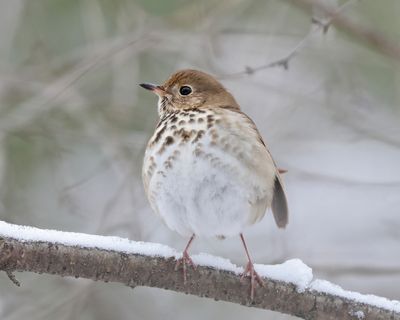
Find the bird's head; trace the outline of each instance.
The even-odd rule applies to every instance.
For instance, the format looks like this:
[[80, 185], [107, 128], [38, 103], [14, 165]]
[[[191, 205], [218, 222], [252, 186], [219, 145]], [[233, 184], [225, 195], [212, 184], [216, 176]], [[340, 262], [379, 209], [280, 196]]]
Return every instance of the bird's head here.
[[221, 106], [227, 106], [240, 109], [232, 95], [223, 87], [223, 85], [210, 75], [200, 71], [189, 69], [175, 72], [163, 85], [158, 85], [147, 83], [140, 84], [140, 86], [157, 94], [159, 98], [158, 109], [160, 115], [166, 112], [188, 109], [199, 108], [209, 108]]

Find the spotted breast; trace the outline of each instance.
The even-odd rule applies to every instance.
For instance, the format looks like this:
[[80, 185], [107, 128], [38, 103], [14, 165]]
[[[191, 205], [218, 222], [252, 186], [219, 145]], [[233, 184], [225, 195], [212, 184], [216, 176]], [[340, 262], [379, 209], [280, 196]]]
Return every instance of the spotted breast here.
[[143, 170], [143, 181], [152, 208], [158, 213], [169, 228], [184, 236], [195, 234], [200, 237], [226, 237], [240, 234], [246, 226], [254, 223], [261, 219], [272, 202], [274, 182], [276, 171], [273, 161], [262, 140], [253, 122], [241, 111], [225, 106], [206, 110], [197, 108], [173, 111], [164, 114], [148, 144], [144, 159]]

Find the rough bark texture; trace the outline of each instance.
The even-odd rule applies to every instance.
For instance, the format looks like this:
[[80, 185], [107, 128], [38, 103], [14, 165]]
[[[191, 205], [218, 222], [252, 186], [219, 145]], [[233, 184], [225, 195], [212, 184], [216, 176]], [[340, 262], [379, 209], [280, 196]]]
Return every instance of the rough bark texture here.
[[155, 287], [235, 303], [258, 308], [273, 310], [306, 319], [362, 319], [357, 316], [357, 311], [362, 311], [365, 315], [364, 319], [383, 319], [400, 320], [400, 314], [390, 311], [339, 297], [306, 290], [302, 293], [297, 292], [294, 285], [270, 279], [265, 279], [265, 286], [257, 289], [254, 301], [250, 301], [249, 296], [250, 285], [248, 281], [241, 282], [240, 277], [231, 272], [202, 266], [198, 266], [196, 270], [188, 268], [188, 282], [184, 286], [181, 272], [175, 271], [175, 260], [162, 258], [117, 252], [91, 248], [69, 246], [47, 242], [25, 242], [9, 238], [0, 237], [0, 270], [4, 270], [9, 274], [14, 271], [26, 271], [91, 279], [96, 281], [113, 282], [118, 282], [131, 287], [142, 286]]

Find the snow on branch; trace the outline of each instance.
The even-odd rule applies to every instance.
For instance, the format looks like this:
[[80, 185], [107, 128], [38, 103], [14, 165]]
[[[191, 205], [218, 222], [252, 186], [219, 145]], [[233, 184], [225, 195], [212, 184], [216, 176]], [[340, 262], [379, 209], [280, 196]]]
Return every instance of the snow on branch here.
[[17, 271], [25, 271], [75, 277], [107, 282], [118, 282], [131, 287], [142, 286], [156, 287], [249, 306], [277, 311], [306, 319], [385, 319], [400, 320], [400, 302], [388, 300], [384, 298], [347, 291], [325, 280], [313, 280], [312, 270], [298, 259], [289, 260], [280, 265], [255, 265], [258, 273], [265, 278], [265, 286], [257, 288], [255, 298], [251, 302], [249, 293], [250, 285], [248, 281], [240, 282], [240, 273], [244, 270], [232, 264], [229, 260], [204, 254], [191, 256], [198, 266], [196, 270], [188, 269], [188, 282], [184, 285], [181, 272], [175, 271], [175, 259], [180, 256], [175, 250], [164, 245], [151, 243], [136, 242], [116, 237], [110, 237], [40, 229], [10, 224], [0, 221], [0, 269], [6, 272], [14, 283], [18, 283], [12, 272]]

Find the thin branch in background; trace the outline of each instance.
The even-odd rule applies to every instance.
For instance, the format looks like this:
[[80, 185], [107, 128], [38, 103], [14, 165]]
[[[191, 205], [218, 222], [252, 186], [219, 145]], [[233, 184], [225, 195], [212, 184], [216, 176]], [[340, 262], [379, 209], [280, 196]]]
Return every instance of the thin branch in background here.
[[95, 166], [95, 167], [90, 173], [76, 181], [68, 185], [63, 187], [61, 191], [62, 194], [67, 193], [74, 189], [78, 188], [82, 186], [94, 178], [97, 177], [98, 174], [103, 173], [106, 171], [109, 166], [109, 161], [108, 163], [107, 159], [103, 159], [100, 163]]
[[[344, 15], [336, 14], [335, 9], [321, 1], [315, 0], [298, 0], [290, 2], [301, 8], [308, 11], [310, 7], [316, 8], [325, 14], [325, 15], [333, 17], [330, 24], [334, 25], [336, 28], [340, 29], [357, 40], [360, 40], [373, 48], [377, 51], [399, 62], [400, 60], [400, 45], [396, 42], [391, 40], [373, 28], [359, 25], [355, 23]], [[342, 7], [346, 8], [348, 6], [346, 2]]]
[[107, 62], [110, 58], [132, 46], [143, 38], [138, 38], [130, 41], [114, 48], [102, 55], [94, 59], [88, 64], [81, 69], [80, 72], [67, 83], [64, 88], [63, 88], [48, 100], [46, 103], [51, 103], [53, 102], [68, 89], [75, 84], [82, 78], [87, 74]]
[[360, 0], [349, 0], [343, 4], [336, 9], [333, 13], [328, 13], [329, 18], [330, 17], [327, 21], [323, 21], [322, 19], [318, 18], [314, 15], [311, 20], [313, 24], [315, 24], [322, 28], [323, 33], [326, 34], [334, 19], [339, 15], [345, 11], [349, 6], [353, 5], [357, 2], [362, 1]]
[[50, 110], [56, 106], [55, 102], [69, 89], [78, 82], [86, 75], [90, 72], [95, 70], [106, 63], [112, 57], [138, 43], [145, 44], [153, 40], [146, 35], [142, 35], [128, 41], [123, 41], [117, 45], [112, 46], [99, 53], [97, 57], [92, 56], [79, 63], [70, 71], [46, 87], [33, 97], [4, 115], [0, 120], [0, 130], [3, 132], [10, 132], [15, 131], [23, 127], [42, 113]]
[[15, 276], [11, 271], [7, 270], [5, 271], [7, 275], [11, 282], [17, 286], [18, 287], [20, 287], [20, 283], [16, 278]]
[[286, 70], [288, 70], [290, 61], [294, 58], [310, 39], [317, 33], [321, 32], [321, 30], [323, 34], [326, 34], [334, 19], [336, 19], [346, 8], [361, 0], [349, 0], [337, 8], [334, 12], [329, 12], [328, 16], [331, 17], [325, 21], [324, 21], [316, 17], [312, 17], [311, 21], [316, 27], [311, 29], [304, 38], [301, 39], [289, 52], [286, 56], [277, 60], [270, 62], [266, 64], [254, 67], [246, 66], [244, 70], [239, 72], [220, 76], [220, 79], [242, 76], [247, 75], [251, 75], [257, 72], [267, 69], [275, 67], [282, 67]]
[[252, 75], [260, 71], [271, 68], [276, 67], [282, 67], [286, 70], [290, 69], [289, 68], [289, 61], [293, 58], [309, 39], [313, 34], [313, 32], [309, 32], [285, 57], [279, 59], [266, 64], [255, 67], [245, 66], [245, 70], [235, 73], [228, 74], [217, 77], [220, 79], [223, 79], [248, 75]]

